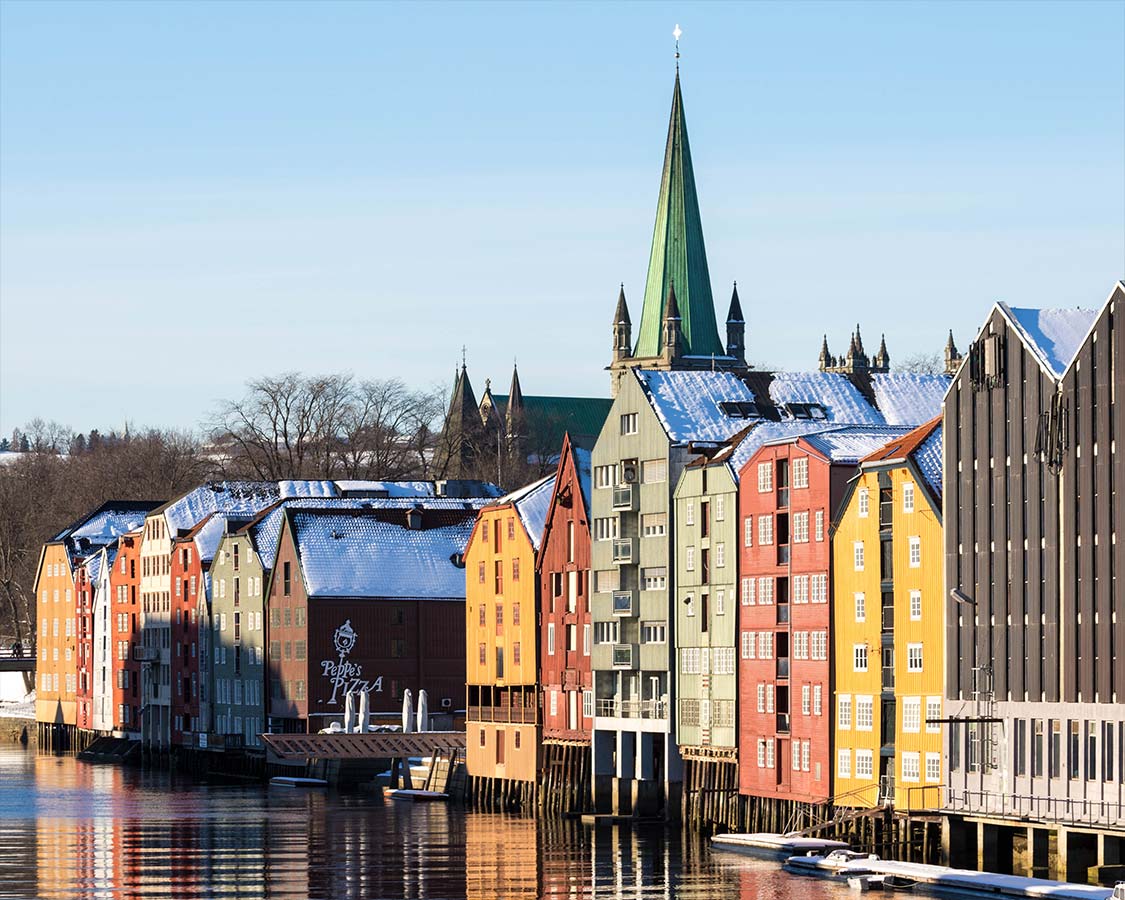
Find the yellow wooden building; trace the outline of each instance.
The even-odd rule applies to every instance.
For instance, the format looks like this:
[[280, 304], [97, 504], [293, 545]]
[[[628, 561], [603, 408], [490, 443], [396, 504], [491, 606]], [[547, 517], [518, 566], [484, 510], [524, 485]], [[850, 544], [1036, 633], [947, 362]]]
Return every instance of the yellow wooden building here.
[[[466, 676], [467, 690], [466, 727], [468, 772], [475, 779], [495, 779], [496, 783], [477, 793], [516, 799], [508, 788], [513, 781], [534, 787], [539, 777], [541, 732], [537, 667], [538, 632], [537, 617], [539, 592], [535, 564], [556, 477], [552, 475], [504, 497], [481, 510], [465, 552], [466, 590]], [[533, 787], [520, 794], [526, 800], [535, 792]]]
[[942, 429], [940, 417], [891, 442], [863, 460], [833, 526], [834, 629], [833, 634], [835, 687], [834, 756], [835, 794], [840, 805], [872, 806], [889, 797], [899, 807], [919, 809], [940, 807], [940, 787], [947, 775], [942, 754], [944, 631], [943, 548], [941, 502]]

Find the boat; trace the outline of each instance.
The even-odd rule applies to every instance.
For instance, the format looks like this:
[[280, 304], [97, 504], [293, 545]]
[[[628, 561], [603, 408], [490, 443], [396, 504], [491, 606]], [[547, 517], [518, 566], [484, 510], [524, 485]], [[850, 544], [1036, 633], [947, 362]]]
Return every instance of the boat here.
[[919, 882], [916, 880], [902, 875], [892, 874], [888, 874], [882, 880], [882, 887], [885, 892], [906, 892], [913, 891]]
[[886, 876], [877, 874], [871, 875], [850, 875], [847, 879], [850, 889], [863, 892], [881, 889]]
[[317, 788], [327, 788], [328, 784], [327, 780], [316, 778], [284, 776], [276, 776], [270, 779], [270, 785], [275, 786], [316, 789]]
[[866, 864], [879, 862], [879, 857], [874, 854], [868, 854], [845, 849], [836, 849], [824, 855], [811, 851], [805, 855], [790, 856], [784, 863], [785, 868], [804, 874], [812, 874], [831, 877], [836, 876], [870, 875], [876, 873]]
[[403, 800], [420, 802], [435, 801], [444, 801], [449, 799], [449, 795], [441, 792], [428, 790], [400, 789], [384, 787], [383, 792], [385, 798], [395, 800]]
[[1125, 881], [1120, 881], [1115, 884], [1110, 900], [1125, 900]]
[[785, 835], [773, 833], [729, 833], [716, 835], [711, 838], [712, 849], [770, 858], [783, 858], [794, 855], [812, 852], [821, 854], [840, 849], [848, 849], [848, 845], [844, 842], [805, 837], [797, 835]]

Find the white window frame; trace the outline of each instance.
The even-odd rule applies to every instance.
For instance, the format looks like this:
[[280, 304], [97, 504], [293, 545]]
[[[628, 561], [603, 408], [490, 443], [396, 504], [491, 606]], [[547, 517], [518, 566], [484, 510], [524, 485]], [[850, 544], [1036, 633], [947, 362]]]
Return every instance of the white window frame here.
[[941, 733], [941, 722], [932, 720], [940, 720], [942, 717], [942, 698], [939, 696], [929, 696], [926, 698], [925, 713], [926, 720], [925, 727], [926, 733]]
[[773, 460], [758, 463], [758, 493], [770, 493], [773, 489]]
[[920, 536], [909, 536], [909, 568], [921, 568], [921, 540]]
[[922, 617], [922, 592], [919, 590], [911, 590], [909, 596], [909, 612], [911, 621], [921, 621]]
[[922, 701], [920, 697], [905, 697], [902, 701], [902, 729], [904, 733], [917, 734], [921, 732]]
[[837, 778], [851, 779], [851, 749], [839, 749], [837, 763]]
[[794, 489], [799, 489], [808, 488], [809, 484], [809, 471], [808, 456], [792, 458], [791, 467], [791, 484]]
[[868, 649], [866, 644], [862, 643], [857, 643], [853, 645], [853, 672], [868, 672]]
[[864, 571], [865, 561], [864, 541], [855, 541], [853, 544], [853, 561], [854, 571], [860, 572]]
[[860, 488], [858, 492], [858, 510], [857, 514], [859, 518], [867, 518], [869, 515], [870, 503], [869, 490], [866, 488]]
[[862, 623], [866, 622], [865, 611], [865, 592], [854, 592], [854, 608], [855, 622]]
[[909, 643], [907, 646], [907, 671], [913, 673], [919, 673], [923, 672], [924, 661], [923, 648], [923, 643]]
[[915, 486], [913, 482], [905, 482], [903, 485], [903, 513], [913, 513], [915, 510]]
[[919, 783], [921, 776], [920, 767], [921, 761], [919, 752], [904, 752], [902, 755], [902, 761], [901, 765], [902, 771], [902, 781], [905, 783]]
[[763, 514], [758, 516], [758, 541], [759, 545], [764, 546], [772, 545], [774, 532], [773, 527], [773, 514]]

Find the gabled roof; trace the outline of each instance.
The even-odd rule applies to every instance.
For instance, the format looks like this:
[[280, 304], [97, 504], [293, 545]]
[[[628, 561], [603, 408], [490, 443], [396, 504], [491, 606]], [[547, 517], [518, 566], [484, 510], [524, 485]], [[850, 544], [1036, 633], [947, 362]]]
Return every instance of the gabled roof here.
[[638, 337], [634, 357], [653, 357], [661, 354], [663, 307], [670, 288], [674, 283], [681, 318], [682, 354], [686, 356], [725, 356], [725, 348], [718, 334], [679, 78], [677, 71], [674, 89], [657, 210]]
[[787, 404], [816, 404], [822, 408], [825, 415], [821, 421], [831, 424], [863, 424], [878, 425], [886, 423], [883, 415], [868, 402], [852, 382], [845, 375], [823, 372], [780, 372], [775, 374], [769, 388], [771, 401], [784, 410]]
[[893, 440], [866, 456], [861, 462], [865, 466], [875, 466], [889, 463], [911, 461], [918, 471], [931, 493], [939, 510], [942, 496], [942, 418], [939, 416], [898, 438]]
[[540, 549], [545, 524], [555, 486], [556, 474], [552, 474], [513, 492], [500, 499], [495, 506], [512, 505], [516, 510], [522, 525], [536, 552]]
[[904, 436], [909, 431], [905, 427], [887, 426], [846, 426], [803, 436], [803, 441], [834, 464], [855, 465], [888, 441]]
[[461, 559], [475, 519], [474, 512], [466, 510], [459, 515], [446, 514], [443, 523], [415, 530], [408, 528], [404, 516], [401, 523], [387, 521], [381, 510], [288, 509], [285, 514], [291, 529], [307, 593], [310, 598], [399, 599], [464, 600], [466, 577]]
[[[520, 409], [524, 428], [534, 449], [557, 448], [561, 446], [565, 433], [595, 437], [599, 434], [609, 413], [613, 401], [607, 398], [563, 397], [522, 395], [522, 405]], [[492, 398], [501, 414], [506, 416], [510, 395], [493, 394]]]
[[1005, 316], [1028, 350], [1048, 375], [1057, 381], [1061, 378], [1078, 352], [1098, 314], [1096, 310], [1057, 308], [1051, 309], [1038, 309], [1011, 307], [1002, 302], [996, 305]]
[[892, 373], [873, 373], [870, 377], [878, 409], [888, 425], [918, 426], [940, 414], [944, 397], [952, 378], [947, 374]]
[[112, 543], [121, 535], [134, 530], [143, 525], [146, 515], [161, 504], [157, 501], [129, 501], [111, 500], [73, 522], [50, 539], [47, 543], [64, 543], [72, 566], [78, 558], [83, 558]]
[[163, 515], [167, 524], [170, 536], [175, 537], [180, 530], [189, 530], [215, 512], [223, 512], [236, 516], [250, 518], [280, 499], [280, 491], [277, 483], [254, 481], [227, 481], [207, 483], [152, 511]]
[[778, 422], [768, 421], [758, 422], [744, 432], [737, 442], [733, 441], [728, 456], [724, 454], [724, 461], [728, 462], [736, 483], [739, 479], [742, 469], [750, 458], [765, 444], [795, 438], [829, 429], [833, 426], [822, 423], [790, 419]]
[[747, 425], [747, 416], [731, 417], [720, 404], [727, 403], [753, 404], [756, 398], [750, 388], [734, 374], [724, 371], [661, 371], [637, 368], [632, 370], [652, 408], [672, 443], [685, 443], [694, 441], [723, 442]]
[[942, 465], [943, 451], [943, 428], [939, 418], [936, 425], [925, 440], [911, 455], [919, 471], [936, 500], [940, 511], [943, 491], [943, 469]]

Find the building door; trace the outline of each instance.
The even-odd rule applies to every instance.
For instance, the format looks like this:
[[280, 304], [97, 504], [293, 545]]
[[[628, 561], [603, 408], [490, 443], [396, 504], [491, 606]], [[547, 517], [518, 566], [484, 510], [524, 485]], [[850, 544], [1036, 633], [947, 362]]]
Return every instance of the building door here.
[[575, 691], [568, 691], [568, 728], [572, 730], [577, 730], [578, 726], [578, 700], [579, 694]]
[[498, 728], [496, 732], [496, 765], [503, 765], [505, 761], [505, 732], [502, 728]]

